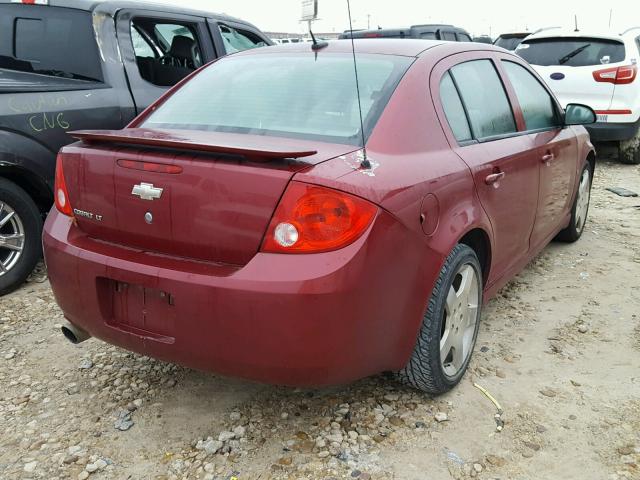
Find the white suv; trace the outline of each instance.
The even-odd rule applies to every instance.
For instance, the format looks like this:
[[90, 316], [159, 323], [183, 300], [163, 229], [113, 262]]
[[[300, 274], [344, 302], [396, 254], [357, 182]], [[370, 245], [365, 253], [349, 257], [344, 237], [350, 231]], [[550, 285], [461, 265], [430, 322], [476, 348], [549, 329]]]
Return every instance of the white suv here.
[[638, 76], [638, 63], [640, 59], [640, 26], [621, 33], [594, 34], [554, 28], [539, 31], [526, 38], [516, 49], [516, 53], [529, 62], [545, 80], [564, 106], [570, 103], [583, 103], [594, 109], [598, 116], [598, 122], [587, 127], [594, 141], [614, 141], [620, 143], [620, 158], [624, 163], [640, 164], [640, 80]]

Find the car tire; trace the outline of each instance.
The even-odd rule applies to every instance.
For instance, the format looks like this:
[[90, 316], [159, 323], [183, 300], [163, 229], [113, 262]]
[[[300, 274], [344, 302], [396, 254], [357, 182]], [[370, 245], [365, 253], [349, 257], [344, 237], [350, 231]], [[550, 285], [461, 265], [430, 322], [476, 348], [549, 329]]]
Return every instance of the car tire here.
[[578, 184], [577, 190], [571, 212], [570, 224], [556, 236], [556, 240], [569, 243], [577, 241], [581, 236], [584, 230], [588, 214], [593, 171], [590, 165], [586, 164], [583, 169]]
[[635, 165], [640, 164], [640, 131], [633, 138], [629, 140], [621, 141], [619, 147], [619, 159], [621, 163], [627, 164], [631, 164]]
[[43, 224], [42, 215], [29, 195], [20, 187], [4, 178], [0, 178], [0, 295], [5, 295], [19, 287], [33, 270], [42, 254], [41, 245], [42, 228]]
[[408, 364], [395, 375], [401, 382], [433, 395], [445, 393], [458, 384], [467, 369], [477, 337], [480, 320], [482, 300], [482, 271], [476, 253], [467, 245], [459, 244], [451, 252], [446, 259], [430, 296], [414, 349]]

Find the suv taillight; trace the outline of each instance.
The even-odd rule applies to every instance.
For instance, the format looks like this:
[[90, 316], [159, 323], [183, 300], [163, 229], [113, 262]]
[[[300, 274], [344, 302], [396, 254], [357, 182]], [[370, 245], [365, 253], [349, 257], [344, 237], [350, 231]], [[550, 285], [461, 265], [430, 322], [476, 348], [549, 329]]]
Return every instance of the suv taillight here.
[[617, 85], [628, 84], [632, 83], [636, 79], [638, 69], [636, 65], [629, 65], [627, 66], [615, 67], [594, 71], [593, 74], [595, 81], [600, 82], [612, 83]]
[[63, 170], [63, 158], [62, 154], [58, 154], [56, 161], [55, 182], [54, 189], [55, 205], [59, 212], [68, 216], [73, 217], [73, 211], [69, 201], [69, 198], [66, 183]]
[[276, 210], [268, 228], [260, 251], [272, 253], [316, 253], [339, 249], [348, 245], [360, 237], [372, 222], [378, 210], [375, 205], [365, 200], [333, 189], [303, 183], [291, 182], [287, 188]]

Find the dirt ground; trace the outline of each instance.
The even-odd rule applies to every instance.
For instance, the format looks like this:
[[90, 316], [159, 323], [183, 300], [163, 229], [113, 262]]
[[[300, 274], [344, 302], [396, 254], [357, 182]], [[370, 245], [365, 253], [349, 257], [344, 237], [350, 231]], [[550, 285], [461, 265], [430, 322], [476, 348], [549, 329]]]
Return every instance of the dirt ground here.
[[[76, 347], [70, 344], [58, 333], [62, 318], [42, 271], [17, 292], [0, 299], [0, 479], [8, 479], [266, 479], [336, 479], [340, 478], [426, 480], [475, 477], [481, 479], [640, 479], [640, 198], [623, 198], [606, 191], [605, 187], [621, 186], [640, 193], [640, 168], [600, 160], [595, 180], [589, 221], [583, 238], [574, 245], [552, 244], [486, 306], [472, 365], [458, 388], [443, 397], [433, 398], [397, 385], [383, 375], [347, 386], [321, 390], [303, 390], [264, 386], [189, 370], [130, 353], [92, 339]], [[483, 386], [503, 407], [504, 430], [497, 432], [496, 407], [473, 383]]]

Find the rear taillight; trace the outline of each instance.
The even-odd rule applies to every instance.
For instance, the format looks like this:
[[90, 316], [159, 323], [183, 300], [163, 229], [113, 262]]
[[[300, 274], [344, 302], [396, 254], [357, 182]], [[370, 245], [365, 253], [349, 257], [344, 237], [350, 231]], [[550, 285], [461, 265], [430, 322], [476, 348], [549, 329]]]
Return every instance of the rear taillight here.
[[619, 85], [632, 83], [635, 79], [637, 75], [637, 65], [629, 65], [627, 66], [615, 67], [594, 71], [593, 73], [594, 81], [601, 82], [611, 83]]
[[55, 205], [59, 212], [68, 216], [73, 216], [73, 211], [69, 201], [69, 198], [66, 183], [63, 170], [63, 158], [62, 154], [58, 154], [56, 161], [55, 182], [54, 189]]
[[287, 188], [274, 214], [266, 233], [261, 250], [265, 252], [278, 253], [314, 253], [334, 250], [347, 246], [358, 238], [372, 222], [378, 210], [376, 206], [363, 199], [332, 189], [300, 183], [292, 182]]

